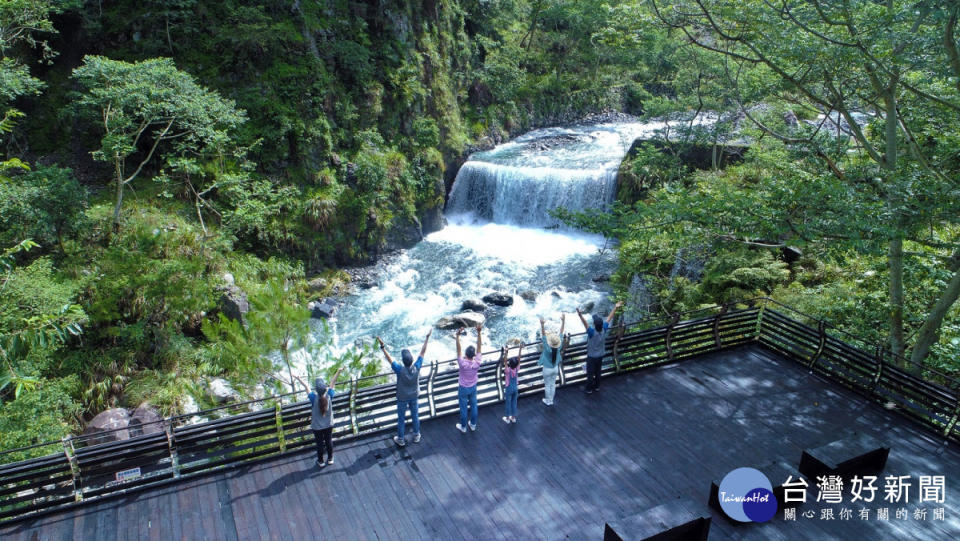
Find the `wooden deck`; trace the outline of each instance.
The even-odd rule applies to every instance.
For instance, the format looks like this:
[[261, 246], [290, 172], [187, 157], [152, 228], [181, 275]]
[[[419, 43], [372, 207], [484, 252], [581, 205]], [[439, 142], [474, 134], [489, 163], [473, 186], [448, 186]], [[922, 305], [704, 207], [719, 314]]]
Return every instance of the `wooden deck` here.
[[[816, 503], [816, 480], [812, 480], [807, 503], [797, 508], [797, 522], [784, 521], [782, 512], [766, 524], [734, 525], [714, 510], [710, 539], [960, 539], [960, 454], [930, 432], [835, 385], [810, 375], [804, 368], [757, 346], [706, 355], [694, 360], [605, 379], [598, 394], [586, 396], [577, 388], [559, 388], [555, 407], [545, 408], [538, 395], [520, 398], [517, 425], [501, 423], [502, 405], [481, 408], [478, 432], [460, 435], [451, 416], [423, 423], [423, 441], [398, 450], [387, 437], [365, 438], [336, 448], [336, 465], [318, 471], [311, 453], [284, 457], [222, 473], [108, 500], [1, 528], [2, 539], [283, 539], [601, 539], [605, 521], [625, 517], [681, 496], [706, 503], [711, 481], [740, 466], [760, 467], [779, 458], [796, 466], [804, 449], [819, 446], [856, 430], [888, 441], [892, 447], [884, 475], [912, 475], [909, 504], [883, 504], [882, 480], [868, 521], [858, 518], [860, 505]], [[946, 476], [945, 504], [917, 503], [919, 475]], [[874, 516], [878, 507], [890, 507], [890, 521], [881, 521]], [[820, 520], [821, 508], [834, 507], [835, 520]], [[842, 507], [854, 510], [849, 521], [838, 518]], [[945, 520], [933, 520], [935, 507], [944, 507]], [[894, 517], [898, 507], [908, 508], [908, 520]], [[926, 519], [914, 518], [914, 510], [926, 507]], [[817, 518], [803, 518], [802, 512], [813, 510]]]

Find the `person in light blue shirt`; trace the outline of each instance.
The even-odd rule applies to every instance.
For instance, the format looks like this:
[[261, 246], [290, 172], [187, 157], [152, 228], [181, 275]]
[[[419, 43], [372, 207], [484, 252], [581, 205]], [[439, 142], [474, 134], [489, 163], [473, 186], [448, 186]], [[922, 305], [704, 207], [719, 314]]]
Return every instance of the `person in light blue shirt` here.
[[[332, 400], [335, 395], [334, 387], [337, 379], [342, 370], [342, 366], [332, 378], [328, 386], [320, 376], [314, 379], [314, 390], [307, 395], [311, 405], [311, 426], [315, 439], [317, 457], [316, 466], [321, 467], [334, 464], [332, 438], [333, 416]], [[328, 457], [326, 463], [322, 460], [325, 449]]]
[[598, 314], [593, 314], [593, 327], [589, 326], [583, 316], [581, 310], [577, 307], [577, 313], [585, 328], [588, 337], [587, 342], [587, 359], [586, 364], [587, 378], [584, 393], [589, 394], [599, 391], [599, 384], [602, 368], [602, 363], [605, 352], [605, 341], [610, 329], [610, 325], [618, 308], [622, 306], [622, 302], [617, 302], [605, 321]]
[[565, 324], [565, 314], [561, 314], [561, 324], [559, 334], [545, 331], [545, 320], [540, 318], [542, 349], [541, 356], [536, 363], [542, 367], [542, 371], [544, 382], [544, 397], [541, 401], [546, 405], [551, 407], [554, 403], [554, 399], [556, 387], [556, 381], [562, 359], [562, 340]]
[[382, 352], [396, 375], [397, 421], [397, 435], [393, 437], [394, 443], [400, 447], [404, 447], [406, 443], [404, 435], [406, 410], [410, 410], [413, 427], [413, 442], [418, 444], [421, 440], [420, 425], [418, 413], [418, 398], [420, 386], [419, 376], [429, 340], [432, 333], [432, 328], [427, 334], [419, 355], [415, 362], [410, 351], [406, 348], [401, 351], [402, 364], [394, 361], [387, 351], [381, 337], [376, 337]]

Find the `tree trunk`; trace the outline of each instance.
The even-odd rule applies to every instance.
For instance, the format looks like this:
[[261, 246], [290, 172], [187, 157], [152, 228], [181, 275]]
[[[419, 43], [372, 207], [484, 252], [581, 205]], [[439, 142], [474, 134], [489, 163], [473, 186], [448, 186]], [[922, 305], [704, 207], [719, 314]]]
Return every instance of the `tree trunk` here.
[[905, 351], [903, 321], [903, 239], [898, 237], [890, 240], [889, 247], [888, 261], [890, 270], [890, 281], [889, 285], [890, 305], [890, 345], [892, 353], [902, 357]]
[[930, 349], [939, 339], [939, 329], [947, 313], [960, 296], [960, 254], [956, 254], [956, 263], [953, 267], [954, 273], [952, 278], [937, 301], [934, 307], [927, 316], [922, 326], [918, 332], [916, 342], [911, 352], [910, 360], [915, 366], [919, 366], [929, 353]]
[[113, 215], [113, 233], [115, 234], [119, 233], [121, 226], [121, 213], [124, 185], [120, 158], [115, 156], [116, 197], [116, 202]]

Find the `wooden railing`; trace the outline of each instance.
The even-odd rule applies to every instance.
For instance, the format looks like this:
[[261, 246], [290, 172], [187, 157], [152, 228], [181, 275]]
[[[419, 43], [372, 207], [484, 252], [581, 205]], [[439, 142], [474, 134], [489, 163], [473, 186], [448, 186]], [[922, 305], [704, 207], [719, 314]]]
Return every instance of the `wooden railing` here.
[[[283, 454], [308, 452], [312, 445], [309, 405], [294, 393], [202, 411], [205, 416], [239, 413], [191, 425], [186, 415], [139, 427], [147, 433], [121, 441], [103, 443], [104, 433], [33, 446], [32, 451], [50, 448], [47, 456], [0, 465], [0, 521], [7, 522], [109, 496], [122, 494], [215, 472]], [[958, 384], [944, 374], [934, 374], [940, 383], [928, 382], [892, 365], [890, 360], [845, 343], [828, 325], [767, 299], [756, 299], [738, 309], [717, 306], [662, 318], [650, 318], [613, 328], [607, 339], [608, 356], [603, 368], [603, 374], [621, 373], [684, 360], [706, 353], [753, 343], [772, 349], [872, 399], [885, 403], [953, 441], [960, 441]], [[396, 424], [395, 386], [391, 383], [367, 384], [385, 380], [385, 374], [366, 378], [351, 378], [347, 392], [340, 392], [332, 401], [335, 419], [334, 438], [339, 441], [393, 430]], [[458, 413], [456, 361], [425, 365], [421, 381], [420, 410], [422, 420]], [[586, 379], [582, 369], [586, 355], [585, 333], [564, 336], [565, 351], [560, 370], [560, 386], [574, 385]], [[496, 403], [504, 398], [498, 350], [483, 353], [485, 359], [478, 376], [478, 400], [481, 405]], [[519, 383], [521, 395], [539, 393], [543, 387], [541, 372], [536, 369], [537, 343], [522, 357]], [[26, 451], [20, 449], [0, 454], [0, 461]]]

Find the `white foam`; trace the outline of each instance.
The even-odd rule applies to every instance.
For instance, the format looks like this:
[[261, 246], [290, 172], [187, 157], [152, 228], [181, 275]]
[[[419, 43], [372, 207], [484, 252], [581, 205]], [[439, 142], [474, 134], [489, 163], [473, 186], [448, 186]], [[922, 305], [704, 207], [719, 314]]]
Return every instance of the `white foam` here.
[[457, 244], [467, 248], [479, 257], [495, 259], [525, 266], [537, 266], [555, 263], [574, 256], [587, 256], [596, 254], [604, 242], [601, 236], [582, 233], [565, 233], [493, 223], [471, 224], [469, 216], [449, 217], [449, 224], [445, 228], [426, 237], [428, 242], [445, 242]]

